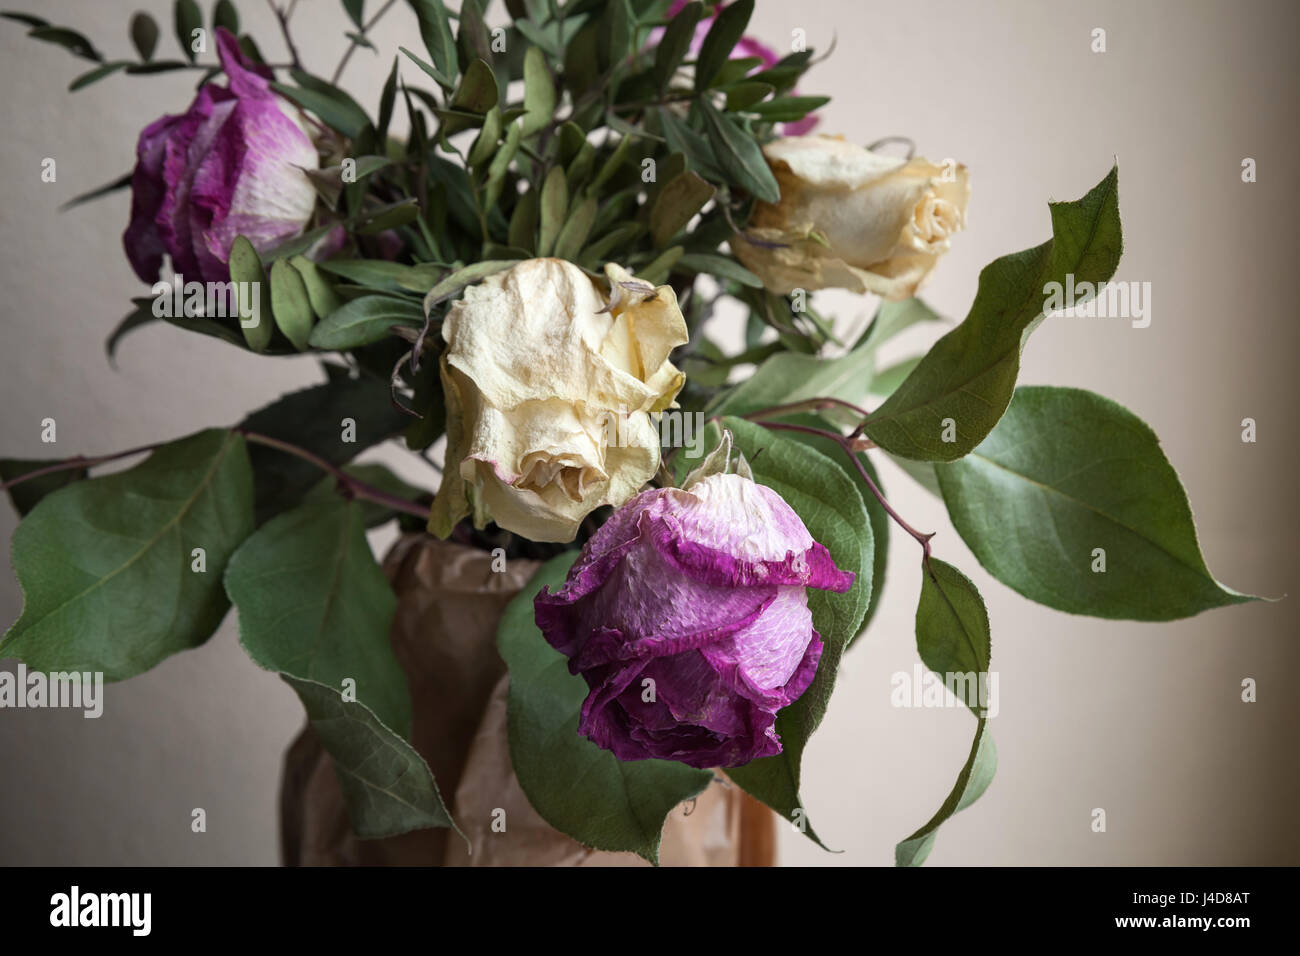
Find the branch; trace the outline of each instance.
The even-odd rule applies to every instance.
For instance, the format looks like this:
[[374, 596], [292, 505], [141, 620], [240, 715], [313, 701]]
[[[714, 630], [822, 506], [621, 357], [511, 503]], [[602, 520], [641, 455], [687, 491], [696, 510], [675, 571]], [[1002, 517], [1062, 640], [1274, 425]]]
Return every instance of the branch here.
[[360, 44], [357, 37], [365, 37], [368, 32], [385, 13], [395, 4], [398, 0], [389, 0], [376, 13], [370, 20], [362, 25], [358, 33], [354, 36], [349, 38], [350, 42], [335, 70], [330, 81], [332, 85], [337, 85], [342, 73], [353, 53]]
[[934, 536], [935, 532], [927, 533], [919, 532], [900, 516], [888, 502], [857, 456], [855, 442], [838, 433], [823, 429], [789, 423], [766, 421], [757, 421], [756, 424], [774, 430], [786, 430], [815, 435], [835, 442], [853, 463], [862, 479], [886, 512], [896, 523], [919, 543], [923, 550], [923, 558], [927, 563], [931, 553], [930, 541]]

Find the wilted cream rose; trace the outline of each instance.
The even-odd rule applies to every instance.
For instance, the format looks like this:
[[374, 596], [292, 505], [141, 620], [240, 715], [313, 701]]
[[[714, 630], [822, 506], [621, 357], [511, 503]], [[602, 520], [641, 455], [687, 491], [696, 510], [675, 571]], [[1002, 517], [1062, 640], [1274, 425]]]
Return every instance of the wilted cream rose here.
[[874, 293], [893, 300], [911, 297], [949, 245], [950, 237], [963, 227], [970, 190], [967, 168], [957, 164], [942, 166], [921, 158], [907, 159], [883, 157], [839, 137], [817, 135], [778, 139], [763, 148], [780, 188], [781, 198], [777, 204], [760, 203], [744, 236], [734, 236], [730, 243], [737, 258], [760, 277], [768, 290], [779, 294], [833, 287]]
[[672, 349], [688, 341], [687, 329], [672, 288], [641, 283], [617, 265], [606, 265], [609, 295], [579, 267], [558, 258], [527, 260], [470, 288], [448, 311], [441, 329], [447, 345], [440, 364], [447, 409], [447, 447], [443, 481], [433, 505], [428, 529], [444, 538], [464, 516], [472, 514], [477, 528], [491, 521], [535, 541], [572, 541], [583, 518], [598, 506], [623, 504], [655, 474], [660, 460], [659, 430], [650, 415], [671, 406], [685, 378], [667, 359]]

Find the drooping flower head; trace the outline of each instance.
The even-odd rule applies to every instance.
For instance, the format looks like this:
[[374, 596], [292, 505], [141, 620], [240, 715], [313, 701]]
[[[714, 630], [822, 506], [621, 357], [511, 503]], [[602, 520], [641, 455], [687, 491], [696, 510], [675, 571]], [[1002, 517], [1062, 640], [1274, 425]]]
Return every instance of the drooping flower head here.
[[449, 310], [441, 326], [446, 345], [441, 370], [447, 409], [447, 448], [443, 481], [433, 505], [429, 530], [444, 537], [468, 514], [480, 528], [489, 520], [534, 541], [571, 541], [583, 519], [599, 506], [624, 504], [657, 472], [661, 439], [651, 416], [671, 405], [685, 378], [668, 359], [671, 349], [688, 341], [687, 329], [672, 288], [640, 282], [616, 264], [607, 265], [608, 294], [576, 265], [558, 258], [528, 259], [471, 287]]
[[204, 84], [185, 114], [163, 116], [141, 132], [133, 177], [131, 221], [122, 238], [126, 253], [138, 277], [152, 284], [158, 277], [165, 253], [171, 257], [173, 271], [203, 282], [224, 282], [229, 278], [227, 264], [231, 245], [238, 234], [247, 237], [259, 252], [300, 233], [312, 214], [316, 193], [304, 170], [320, 166], [316, 148], [292, 114], [294, 108], [270, 89], [271, 70], [245, 59], [233, 34], [221, 27], [216, 32], [216, 46], [229, 85]]
[[571, 672], [583, 675], [590, 689], [581, 711], [579, 732], [625, 761], [660, 757], [702, 768], [738, 766], [782, 751], [774, 726], [777, 711], [798, 699], [813, 681], [823, 648], [807, 603], [807, 587], [846, 592], [855, 576], [837, 568], [825, 547], [813, 540], [800, 518], [775, 491], [739, 474], [718, 473], [685, 486], [646, 491], [627, 503], [588, 541], [560, 591], [537, 595], [535, 618], [548, 643], [567, 656]]

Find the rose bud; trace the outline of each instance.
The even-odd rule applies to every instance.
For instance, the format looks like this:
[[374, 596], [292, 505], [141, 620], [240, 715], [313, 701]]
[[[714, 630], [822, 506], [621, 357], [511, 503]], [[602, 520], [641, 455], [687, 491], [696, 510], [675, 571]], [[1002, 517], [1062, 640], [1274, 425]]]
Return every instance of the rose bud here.
[[559, 592], [542, 591], [535, 599], [535, 619], [547, 642], [569, 658], [569, 671], [583, 676], [591, 689], [581, 709], [579, 732], [623, 760], [672, 759], [700, 768], [738, 766], [782, 751], [773, 725], [778, 711], [799, 698], [812, 683], [823, 648], [806, 601], [808, 586], [844, 593], [853, 585], [854, 574], [837, 569], [826, 548], [813, 540], [800, 518], [776, 492], [739, 474], [713, 474], [684, 487], [647, 490], [622, 507], [587, 542]]
[[671, 406], [685, 378], [667, 359], [671, 350], [689, 339], [673, 289], [640, 282], [616, 265], [607, 265], [609, 296], [579, 267], [558, 258], [526, 260], [467, 289], [443, 319], [441, 372], [447, 412], [447, 447], [443, 482], [434, 502], [429, 529], [443, 538], [469, 513], [481, 529], [489, 520], [536, 542], [572, 541], [583, 518], [602, 505], [620, 505], [639, 491], [657, 470], [660, 458], [659, 431], [651, 415]]
[[912, 296], [950, 244], [950, 237], [963, 227], [970, 190], [967, 168], [958, 164], [937, 165], [921, 157], [907, 160], [882, 156], [837, 137], [818, 135], [777, 139], [763, 148], [781, 191], [779, 203], [759, 203], [745, 233], [732, 237], [731, 246], [738, 259], [760, 277], [768, 290], [778, 294], [834, 287], [873, 293], [894, 301]]
[[219, 27], [215, 43], [229, 86], [206, 83], [183, 115], [166, 115], [145, 128], [139, 139], [132, 188], [131, 221], [123, 236], [126, 254], [139, 278], [152, 284], [157, 278], [166, 252], [175, 272], [192, 280], [223, 283], [229, 279], [227, 263], [231, 244], [239, 234], [248, 238], [259, 252], [300, 233], [314, 211], [315, 190], [303, 169], [318, 169], [317, 149], [294, 117], [296, 109], [269, 89], [270, 69], [245, 60], [233, 35]]

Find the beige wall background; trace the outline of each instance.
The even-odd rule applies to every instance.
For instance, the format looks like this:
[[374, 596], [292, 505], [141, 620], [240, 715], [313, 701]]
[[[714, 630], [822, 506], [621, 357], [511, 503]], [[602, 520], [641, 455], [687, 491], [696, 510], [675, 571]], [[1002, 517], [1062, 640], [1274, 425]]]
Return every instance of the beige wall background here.
[[[1293, 49], [1300, 9], [1291, 2], [878, 2], [760, 0], [752, 31], [780, 49], [799, 28], [819, 51], [837, 38], [836, 54], [812, 72], [805, 91], [834, 95], [821, 128], [861, 142], [903, 133], [931, 158], [956, 157], [973, 170], [969, 225], [925, 292], [930, 303], [956, 320], [965, 314], [985, 262], [1048, 237], [1047, 200], [1079, 197], [1118, 159], [1126, 249], [1117, 279], [1152, 283], [1152, 325], [1136, 330], [1123, 320], [1052, 319], [1029, 342], [1021, 381], [1087, 387], [1125, 403], [1154, 427], [1189, 491], [1209, 565], [1229, 586], [1278, 597], [1294, 590], [1296, 574], [1295, 272], [1297, 72]], [[882, 473], [889, 498], [919, 528], [938, 529], [937, 552], [969, 573], [989, 603], [1002, 708], [992, 725], [1001, 765], [988, 793], [942, 828], [931, 864], [1294, 864], [1300, 861], [1294, 676], [1300, 664], [1292, 599], [1217, 611], [1169, 625], [1113, 622], [1070, 616], [1028, 603], [984, 574], [948, 524], [941, 504], [887, 463]], [[60, 203], [129, 169], [139, 128], [188, 104], [197, 74], [113, 78], [71, 96], [65, 89], [84, 64], [0, 21], [0, 84], [5, 135], [0, 151], [0, 454], [40, 457], [111, 451], [227, 422], [318, 376], [311, 359], [260, 359], [174, 328], [148, 327], [125, 340], [115, 370], [105, 360], [102, 341], [141, 290], [119, 248], [129, 204], [125, 194], [60, 215]], [[280, 756], [302, 721], [294, 694], [242, 655], [231, 616], [207, 645], [109, 690], [101, 720], [61, 711], [0, 711], [0, 864], [274, 864]], [[804, 793], [811, 820], [837, 853], [830, 856], [784, 826], [780, 853], [787, 864], [890, 864], [893, 844], [926, 821], [943, 800], [966, 756], [974, 723], [965, 711], [891, 708], [889, 676], [916, 662], [912, 622], [920, 583], [914, 544], [896, 535], [881, 613], [842, 667], [836, 698], [806, 757]], [[12, 0], [13, 6], [83, 30], [109, 55], [130, 55], [125, 23], [133, 9], [149, 9], [164, 27], [160, 47], [171, 58], [170, 0]], [[419, 46], [412, 14], [397, 8], [373, 34], [382, 56], [359, 50], [345, 78], [362, 103], [374, 104], [397, 45]], [[344, 15], [335, 0], [300, 0], [294, 32], [310, 69], [328, 74], [343, 48]], [[272, 59], [284, 52], [265, 3], [243, 0], [240, 12]], [[817, 302], [847, 324], [864, 322], [872, 302], [827, 292]], [[8, 566], [0, 576], [0, 619], [15, 620], [22, 600]], [[428, 470], [396, 451], [383, 457], [414, 481], [433, 482]], [[42, 418], [58, 420], [57, 448], [39, 442]], [[1241, 418], [1258, 420], [1258, 444], [1240, 442]], [[1242, 158], [1258, 160], [1258, 183], [1241, 183]], [[208, 833], [190, 833], [192, 808], [207, 810]], [[1239, 701], [1244, 677], [1258, 680], [1258, 703]], [[42, 158], [57, 159], [57, 183], [40, 182]], [[901, 342], [897, 355], [924, 347], [933, 330]], [[1108, 832], [1091, 832], [1091, 810], [1106, 809]], [[1107, 30], [1107, 52], [1090, 52], [1093, 28]], [[16, 518], [0, 508], [0, 537], [12, 534]]]

